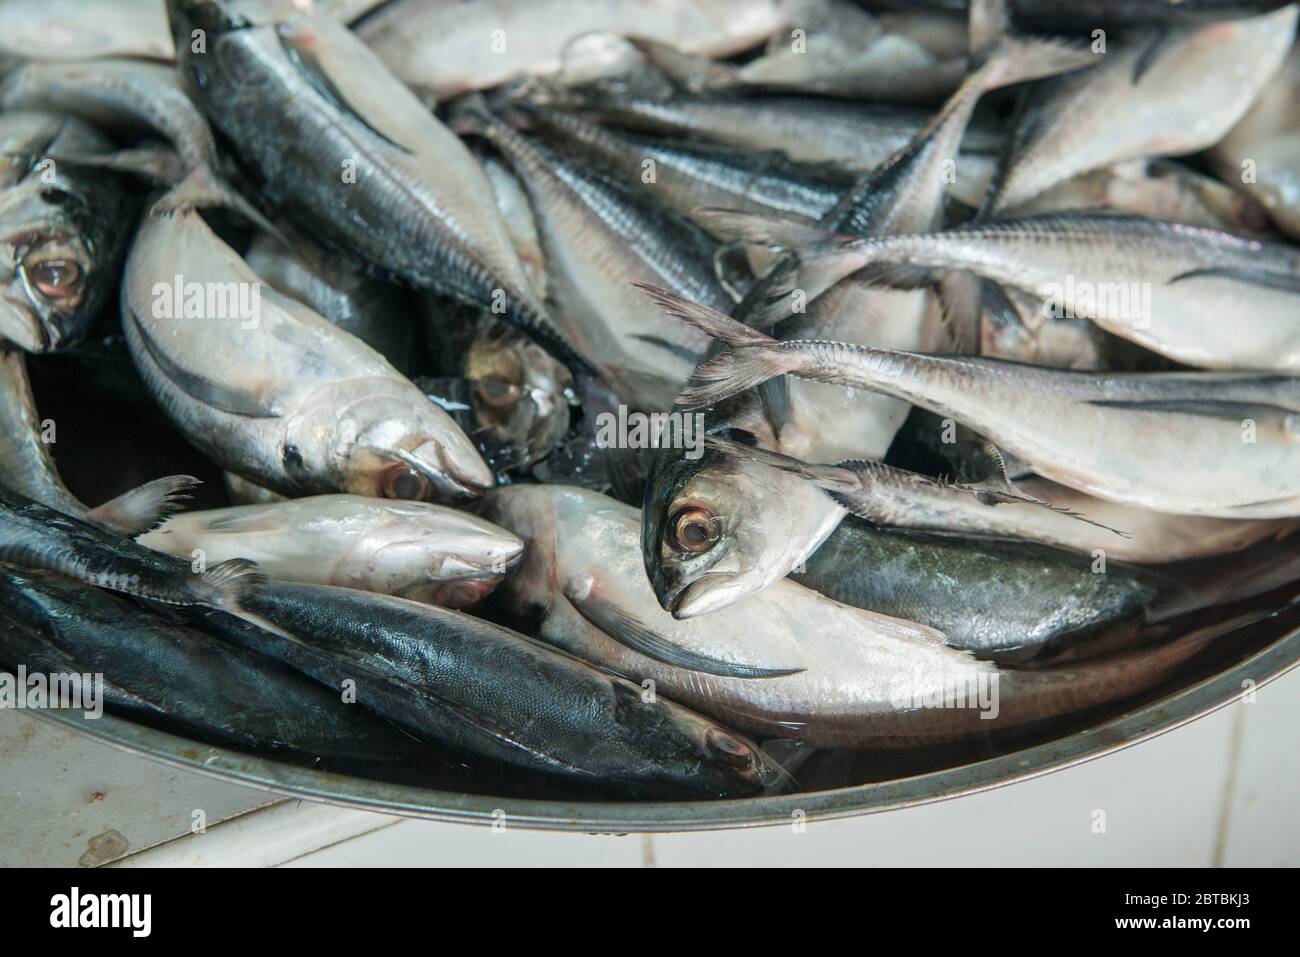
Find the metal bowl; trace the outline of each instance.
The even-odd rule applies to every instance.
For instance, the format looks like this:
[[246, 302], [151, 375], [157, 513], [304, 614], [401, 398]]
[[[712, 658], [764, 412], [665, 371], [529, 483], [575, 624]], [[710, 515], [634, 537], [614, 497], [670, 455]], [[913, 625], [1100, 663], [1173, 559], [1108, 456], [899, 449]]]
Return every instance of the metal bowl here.
[[855, 786], [736, 800], [672, 802], [621, 802], [518, 799], [405, 786], [312, 769], [198, 743], [108, 715], [90, 721], [77, 712], [34, 712], [122, 749], [216, 777], [285, 795], [360, 809], [452, 822], [490, 824], [504, 816], [509, 827], [618, 833], [698, 830], [783, 824], [802, 816], [808, 820], [831, 819], [927, 804], [1027, 780], [1133, 746], [1223, 708], [1300, 665], [1300, 629], [1294, 629], [1221, 672], [1186, 685], [1151, 702], [1046, 743], [943, 770]]

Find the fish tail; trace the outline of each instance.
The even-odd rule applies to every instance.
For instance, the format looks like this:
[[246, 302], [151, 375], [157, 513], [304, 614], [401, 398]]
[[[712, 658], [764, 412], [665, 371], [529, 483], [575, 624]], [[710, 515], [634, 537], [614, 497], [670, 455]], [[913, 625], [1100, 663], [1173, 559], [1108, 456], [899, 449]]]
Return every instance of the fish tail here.
[[247, 593], [266, 583], [266, 578], [255, 563], [246, 559], [232, 559], [220, 563], [202, 573], [199, 577], [200, 603], [235, 613], [241, 612], [241, 601]]
[[668, 314], [692, 325], [729, 347], [717, 355], [701, 363], [677, 400], [678, 404], [696, 407], [713, 404], [791, 370], [799, 364], [799, 358], [769, 336], [708, 307], [694, 302], [664, 288], [644, 283], [634, 283]]
[[1071, 72], [1094, 65], [1102, 60], [1088, 48], [1061, 40], [1006, 34], [994, 40], [983, 53], [977, 82], [982, 92]]
[[165, 477], [146, 483], [100, 505], [88, 513], [87, 520], [110, 530], [132, 537], [154, 529], [168, 516], [183, 509], [201, 480], [189, 475], [175, 475]]

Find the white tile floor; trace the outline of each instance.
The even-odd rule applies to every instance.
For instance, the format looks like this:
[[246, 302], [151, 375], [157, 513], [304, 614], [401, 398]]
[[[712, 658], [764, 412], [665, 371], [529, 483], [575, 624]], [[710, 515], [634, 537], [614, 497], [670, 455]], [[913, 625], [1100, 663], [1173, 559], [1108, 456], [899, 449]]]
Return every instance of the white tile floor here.
[[[803, 834], [786, 827], [696, 834], [615, 837], [527, 832], [403, 820], [287, 862], [287, 866], [414, 865], [708, 866], [727, 865], [1165, 865], [1300, 865], [1300, 830], [1293, 821], [1300, 794], [1300, 750], [1295, 729], [1300, 725], [1300, 672], [1295, 672], [1258, 692], [1256, 703], [1235, 705], [1135, 748], [1024, 784], [935, 805], [841, 821], [809, 824]], [[1104, 811], [1105, 833], [1095, 833], [1094, 820]]]

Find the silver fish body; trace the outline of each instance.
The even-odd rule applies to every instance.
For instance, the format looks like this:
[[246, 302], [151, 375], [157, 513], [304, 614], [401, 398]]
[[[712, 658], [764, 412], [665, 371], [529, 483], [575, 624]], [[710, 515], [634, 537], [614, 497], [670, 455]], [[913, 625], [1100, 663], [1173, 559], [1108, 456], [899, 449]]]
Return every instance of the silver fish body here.
[[[652, 680], [659, 691], [761, 736], [796, 738], [817, 746], [893, 746], [950, 740], [1060, 714], [1128, 694], [1160, 681], [1203, 644], [1188, 643], [1082, 665], [1025, 673], [1007, 670], [944, 643], [944, 636], [931, 628], [841, 604], [793, 582], [779, 582], [763, 593], [698, 620], [677, 621], [663, 612], [640, 574], [636, 511], [592, 492], [554, 486], [517, 486], [494, 493], [484, 514], [526, 539], [526, 556], [518, 571], [499, 589], [493, 601], [537, 621], [542, 637], [570, 652], [638, 680]], [[998, 715], [981, 719], [978, 710], [928, 707], [915, 703], [941, 693], [945, 685], [983, 682], [999, 686]]]
[[467, 513], [422, 502], [395, 502], [348, 495], [323, 495], [270, 504], [181, 513], [136, 540], [145, 546], [188, 560], [199, 554], [212, 563], [238, 558], [252, 559], [269, 578], [308, 584], [337, 585], [452, 607], [470, 605], [487, 595], [518, 560], [524, 546], [515, 536]]
[[148, 217], [128, 258], [122, 298], [124, 330], [134, 361], [156, 398], [189, 439], [221, 466], [285, 494], [339, 492], [411, 499], [476, 495], [493, 483], [492, 474], [460, 428], [377, 353], [298, 302], [264, 287], [259, 276], [191, 210]]

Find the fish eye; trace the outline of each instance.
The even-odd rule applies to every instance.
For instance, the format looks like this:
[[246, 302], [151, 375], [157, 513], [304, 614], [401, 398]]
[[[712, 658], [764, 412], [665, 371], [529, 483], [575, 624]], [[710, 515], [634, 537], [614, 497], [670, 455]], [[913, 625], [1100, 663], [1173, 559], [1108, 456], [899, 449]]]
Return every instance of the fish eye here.
[[403, 463], [388, 467], [381, 477], [380, 486], [381, 495], [385, 498], [407, 500], [423, 500], [430, 494], [430, 486], [425, 477]]
[[754, 756], [749, 746], [734, 736], [718, 728], [710, 728], [705, 735], [705, 743], [710, 753], [715, 757], [733, 766], [742, 768], [748, 767], [752, 764]]
[[72, 260], [62, 259], [53, 259], [24, 265], [24, 271], [30, 283], [44, 296], [54, 299], [68, 298], [78, 293], [82, 278], [82, 270], [79, 264]]
[[476, 384], [476, 390], [480, 399], [489, 407], [499, 409], [512, 407], [519, 401], [521, 390], [517, 385], [494, 378], [484, 378], [478, 380]]
[[709, 509], [696, 505], [679, 508], [672, 516], [669, 524], [668, 537], [670, 546], [678, 552], [691, 553], [699, 553], [709, 550], [720, 538], [720, 522], [718, 516]]

